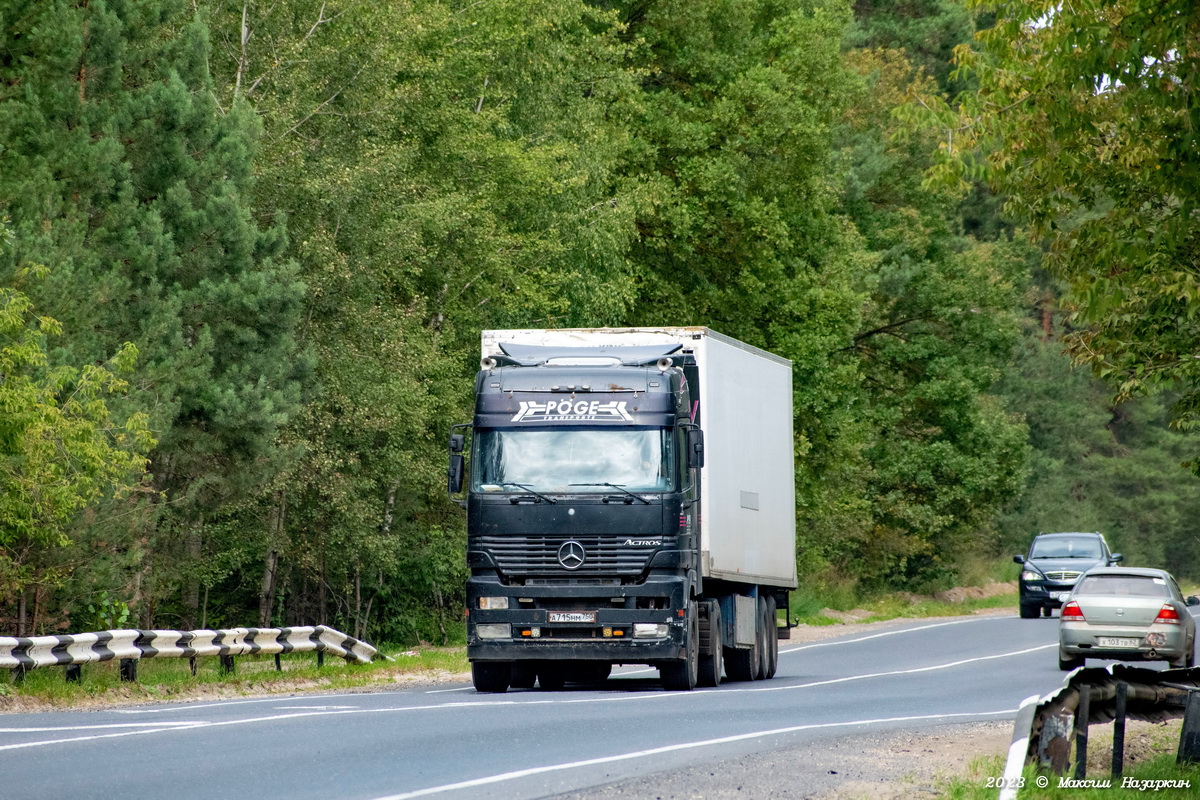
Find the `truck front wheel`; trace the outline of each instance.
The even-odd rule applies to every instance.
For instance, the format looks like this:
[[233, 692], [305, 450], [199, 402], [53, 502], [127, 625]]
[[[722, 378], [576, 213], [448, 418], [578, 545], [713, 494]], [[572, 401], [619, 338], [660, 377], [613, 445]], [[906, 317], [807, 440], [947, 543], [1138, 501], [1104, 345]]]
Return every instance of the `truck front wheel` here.
[[503, 693], [507, 691], [511, 678], [511, 664], [507, 662], [471, 662], [471, 668], [473, 685], [478, 692], [487, 693]]
[[709, 613], [705, 624], [701, 626], [702, 638], [706, 643], [707, 653], [699, 656], [698, 685], [712, 688], [720, 685], [723, 669], [723, 656], [720, 606], [717, 601], [708, 601]]
[[699, 633], [698, 610], [694, 602], [688, 608], [688, 619], [685, 640], [685, 659], [663, 663], [660, 667], [660, 679], [664, 688], [671, 691], [690, 691], [696, 687], [699, 676]]

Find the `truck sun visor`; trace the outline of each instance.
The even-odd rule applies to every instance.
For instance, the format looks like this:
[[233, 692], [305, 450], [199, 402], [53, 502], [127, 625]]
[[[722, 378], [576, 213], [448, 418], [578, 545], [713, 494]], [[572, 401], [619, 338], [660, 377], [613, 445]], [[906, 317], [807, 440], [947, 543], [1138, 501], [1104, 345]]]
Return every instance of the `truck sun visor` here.
[[661, 358], [679, 352], [683, 346], [678, 343], [667, 343], [651, 345], [620, 345], [597, 347], [563, 347], [540, 345], [530, 345], [502, 342], [498, 348], [520, 366], [533, 366], [547, 363], [550, 359], [615, 360], [624, 365], [637, 366], [652, 364]]

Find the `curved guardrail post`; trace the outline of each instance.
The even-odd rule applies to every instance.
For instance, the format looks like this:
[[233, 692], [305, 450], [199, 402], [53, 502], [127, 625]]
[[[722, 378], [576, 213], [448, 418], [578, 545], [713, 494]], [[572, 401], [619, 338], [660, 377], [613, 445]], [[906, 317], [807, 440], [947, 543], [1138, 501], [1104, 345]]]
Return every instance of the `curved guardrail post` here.
[[1021, 775], [1030, 747], [1031, 733], [1039, 697], [1035, 695], [1024, 700], [1019, 707], [1014, 724], [1014, 730], [1003, 774], [999, 800], [1016, 800]]
[[1112, 777], [1119, 780], [1123, 773], [1125, 729], [1126, 725], [1129, 685], [1123, 681], [1119, 681], [1116, 686], [1115, 710], [1113, 740], [1112, 765]]
[[1200, 762], [1200, 690], [1193, 689], [1189, 691], [1181, 731], [1179, 746], [1177, 754], [1177, 763], [1182, 764]]
[[1087, 751], [1088, 745], [1091, 690], [1091, 686], [1085, 683], [1079, 686], [1079, 699], [1075, 717], [1076, 754], [1075, 777], [1081, 780], [1086, 779], [1087, 765]]

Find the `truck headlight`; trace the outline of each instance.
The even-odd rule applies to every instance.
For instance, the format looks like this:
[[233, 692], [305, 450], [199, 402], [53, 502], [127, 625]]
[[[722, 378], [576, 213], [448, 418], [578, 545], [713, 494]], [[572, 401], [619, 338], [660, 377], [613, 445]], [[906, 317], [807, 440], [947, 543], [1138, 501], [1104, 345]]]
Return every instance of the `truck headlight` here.
[[500, 639], [511, 638], [511, 624], [507, 623], [476, 624], [476, 634], [481, 639]]
[[479, 597], [479, 608], [482, 610], [507, 610], [509, 607], [509, 597]]
[[663, 638], [667, 636], [668, 630], [668, 625], [664, 623], [635, 623], [633, 627], [633, 634], [634, 638]]
[[1039, 573], [1032, 571], [1026, 570], [1021, 572], [1020, 579], [1024, 581], [1034, 581], [1043, 579], [1043, 576]]

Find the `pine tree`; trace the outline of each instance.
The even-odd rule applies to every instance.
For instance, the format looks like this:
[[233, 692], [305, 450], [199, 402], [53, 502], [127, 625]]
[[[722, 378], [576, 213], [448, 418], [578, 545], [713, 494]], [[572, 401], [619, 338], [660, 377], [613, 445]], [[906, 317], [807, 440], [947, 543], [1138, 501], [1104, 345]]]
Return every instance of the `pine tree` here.
[[[120, 588], [129, 599], [142, 594], [145, 625], [153, 622], [153, 608], [164, 601], [188, 623], [197, 622], [197, 577], [206, 520], [223, 504], [251, 492], [278, 468], [277, 430], [297, 409], [305, 366], [293, 337], [304, 291], [293, 265], [280, 257], [285, 237], [281, 222], [255, 219], [247, 203], [259, 124], [246, 104], [218, 107], [208, 71], [209, 50], [206, 26], [183, 1], [119, 0], [78, 3], [60, 1], [9, 4], [3, 20], [6, 58], [1, 66], [0, 179], [17, 239], [9, 274], [35, 261], [58, 265], [38, 292], [37, 303], [63, 322], [66, 335], [50, 359], [61, 364], [101, 359], [123, 341], [133, 342], [141, 356], [122, 414], [147, 413], [159, 442], [151, 456], [152, 511], [136, 517], [147, 527], [135, 533], [145, 557]], [[167, 594], [182, 587], [182, 599], [172, 602]]]

